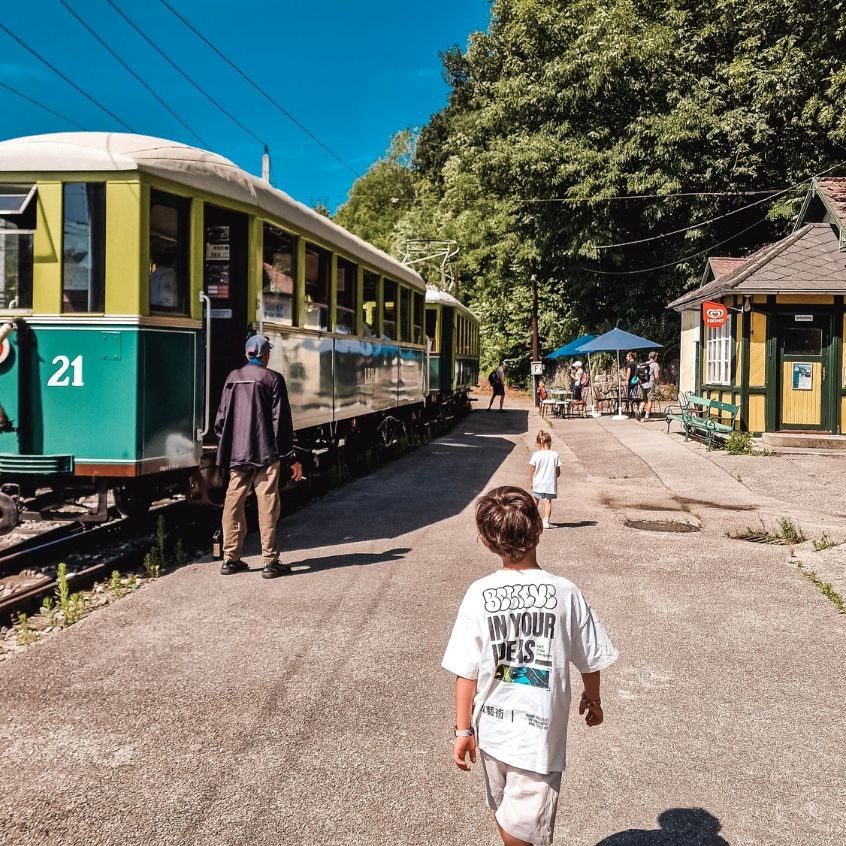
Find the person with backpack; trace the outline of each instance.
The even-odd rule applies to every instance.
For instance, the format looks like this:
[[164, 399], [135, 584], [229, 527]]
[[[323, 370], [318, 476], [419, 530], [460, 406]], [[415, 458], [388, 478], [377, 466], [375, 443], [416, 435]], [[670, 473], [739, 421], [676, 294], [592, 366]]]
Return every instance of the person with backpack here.
[[499, 397], [499, 411], [503, 411], [503, 406], [505, 395], [505, 386], [504, 379], [505, 361], [501, 360], [498, 366], [487, 376], [492, 389], [491, 399], [487, 410], [490, 411], [494, 401], [497, 396]]
[[639, 380], [637, 374], [637, 364], [634, 353], [630, 351], [626, 355], [626, 359], [623, 366], [624, 370], [625, 397], [627, 402], [627, 406], [630, 414], [637, 412], [638, 398], [638, 388]]
[[661, 378], [661, 373], [660, 368], [657, 362], [657, 353], [653, 351], [648, 354], [648, 361], [637, 364], [637, 375], [640, 385], [643, 397], [637, 417], [638, 421], [648, 419], [652, 406], [652, 393], [659, 383]]

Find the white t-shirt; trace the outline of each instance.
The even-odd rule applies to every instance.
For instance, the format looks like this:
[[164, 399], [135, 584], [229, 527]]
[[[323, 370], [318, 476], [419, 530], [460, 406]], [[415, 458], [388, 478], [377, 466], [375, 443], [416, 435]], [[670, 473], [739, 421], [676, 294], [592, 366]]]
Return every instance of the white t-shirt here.
[[617, 659], [617, 652], [595, 614], [572, 582], [539, 569], [519, 570], [502, 569], [473, 583], [464, 597], [441, 666], [460, 677], [478, 680], [473, 712], [479, 747], [495, 758], [507, 764], [540, 773], [564, 771], [566, 763], [566, 736], [571, 694], [568, 661], [583, 673], [605, 669]]
[[540, 493], [557, 494], [557, 478], [556, 471], [560, 464], [560, 459], [558, 453], [550, 449], [541, 449], [532, 454], [529, 464], [536, 469], [532, 481], [532, 490]]

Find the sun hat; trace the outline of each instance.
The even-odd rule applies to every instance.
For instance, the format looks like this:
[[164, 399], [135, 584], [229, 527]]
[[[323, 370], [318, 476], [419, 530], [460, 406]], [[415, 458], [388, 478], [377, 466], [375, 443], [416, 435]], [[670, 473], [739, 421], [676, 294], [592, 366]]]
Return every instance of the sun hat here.
[[269, 350], [273, 348], [272, 344], [265, 336], [256, 334], [248, 339], [245, 346], [245, 353], [250, 356], [255, 357], [261, 357], [269, 353]]
[[575, 361], [573, 366], [576, 367], [582, 367], [583, 365], [583, 363], [582, 362], [577, 360], [578, 361]]

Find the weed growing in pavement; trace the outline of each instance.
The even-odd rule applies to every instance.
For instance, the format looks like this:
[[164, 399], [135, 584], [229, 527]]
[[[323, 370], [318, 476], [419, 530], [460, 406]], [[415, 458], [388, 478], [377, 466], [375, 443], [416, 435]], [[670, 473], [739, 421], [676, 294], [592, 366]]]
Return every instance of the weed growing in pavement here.
[[65, 563], [60, 563], [57, 570], [57, 584], [55, 592], [57, 606], [62, 618], [62, 626], [70, 626], [79, 621], [85, 614], [88, 609], [88, 592], [82, 591], [71, 593], [69, 587], [67, 575], [67, 567]]
[[27, 615], [24, 613], [19, 613], [18, 618], [18, 626], [16, 636], [16, 641], [19, 646], [27, 646], [40, 640], [41, 634], [36, 630], [30, 628]]
[[58, 626], [58, 621], [56, 617], [56, 612], [55, 601], [53, 597], [47, 596], [42, 600], [41, 613], [45, 618], [49, 627], [53, 627], [54, 628]]
[[139, 584], [137, 580], [137, 576], [134, 574], [128, 578], [126, 586], [127, 590], [130, 591], [138, 589]]
[[841, 595], [836, 591], [831, 583], [822, 581], [815, 571], [806, 569], [802, 561], [796, 559], [795, 563], [804, 576], [838, 609], [838, 613], [842, 615], [846, 615], [846, 603]]
[[749, 527], [734, 531], [727, 531], [726, 536], [733, 539], [738, 539], [761, 543], [780, 545], [797, 545], [808, 539], [801, 528], [789, 517], [781, 517], [778, 521], [776, 530], [769, 530], [761, 519], [761, 529]]
[[822, 536], [819, 540], [813, 540], [812, 543], [814, 551], [822, 551], [839, 545], [840, 542], [836, 541], [825, 533]]
[[753, 454], [752, 437], [751, 433], [734, 431], [729, 436], [725, 444], [725, 450], [728, 455], [749, 455]]
[[121, 574], [117, 569], [112, 572], [108, 588], [108, 592], [111, 598], [115, 600], [122, 598], [126, 594], [127, 590], [123, 584]]
[[144, 566], [146, 577], [153, 579], [157, 578], [168, 568], [181, 566], [189, 560], [184, 550], [181, 538], [177, 540], [172, 557], [168, 555], [166, 545], [166, 533], [164, 515], [159, 515], [157, 523], [155, 544], [144, 557]]

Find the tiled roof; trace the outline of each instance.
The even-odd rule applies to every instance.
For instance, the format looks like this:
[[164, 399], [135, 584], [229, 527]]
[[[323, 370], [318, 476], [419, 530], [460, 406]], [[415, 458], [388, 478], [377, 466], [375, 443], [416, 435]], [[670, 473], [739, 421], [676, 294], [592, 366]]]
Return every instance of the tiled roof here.
[[739, 264], [728, 274], [683, 295], [668, 305], [676, 309], [697, 305], [707, 299], [723, 296], [731, 292], [748, 293], [846, 293], [846, 255], [840, 248], [839, 236], [829, 223], [814, 223], [806, 225], [779, 241], [762, 248]]
[[840, 177], [829, 177], [815, 180], [816, 186], [826, 199], [842, 222], [846, 218], [846, 178]]
[[722, 257], [715, 257], [709, 257], [709, 263], [714, 274], [714, 278], [718, 279], [728, 274], [746, 261], [744, 258]]

